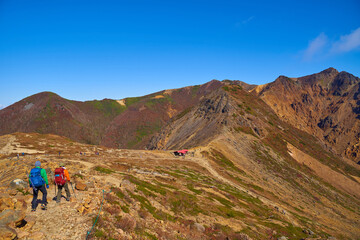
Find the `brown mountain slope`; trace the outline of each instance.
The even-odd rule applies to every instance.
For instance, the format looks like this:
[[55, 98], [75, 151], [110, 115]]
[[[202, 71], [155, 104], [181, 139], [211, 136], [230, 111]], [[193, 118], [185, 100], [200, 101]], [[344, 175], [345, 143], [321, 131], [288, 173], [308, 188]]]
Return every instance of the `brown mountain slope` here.
[[202, 85], [170, 90], [166, 90], [139, 98], [125, 99], [126, 104], [129, 100], [134, 102], [123, 113], [118, 115], [109, 125], [105, 132], [105, 135], [101, 143], [106, 146], [122, 148], [130, 148], [143, 149], [149, 141], [170, 119], [183, 112], [187, 112], [192, 107], [199, 102], [200, 99], [222, 86], [222, 82], [214, 80]]
[[108, 146], [126, 148], [142, 148], [146, 145], [153, 134], [157, 132], [169, 119], [194, 105], [203, 97], [222, 85], [220, 81], [212, 81], [203, 85], [194, 86], [171, 90], [167, 90], [141, 97], [131, 98], [127, 98], [120, 101], [106, 99], [99, 101], [89, 101], [83, 102], [68, 100], [50, 92], [39, 93], [24, 99], [4, 109], [0, 110], [0, 135], [17, 132], [27, 132], [50, 133], [68, 137], [76, 141], [85, 143], [100, 144]]
[[116, 101], [107, 99], [100, 101], [95, 101], [81, 102], [68, 100], [61, 97], [54, 93], [48, 92], [44, 92], [28, 97], [0, 111], [0, 135], [16, 132], [27, 132], [50, 133], [66, 136], [77, 141], [91, 143], [99, 143], [105, 128], [115, 116], [125, 110], [125, 107], [120, 106]]
[[[256, 96], [243, 90], [236, 84], [229, 84], [201, 101], [192, 111], [169, 124], [157, 137], [153, 138], [149, 148], [157, 149], [192, 148], [208, 160], [210, 166], [227, 182], [241, 189], [251, 189], [265, 205], [272, 206], [281, 203], [281, 207], [291, 214], [288, 220], [294, 224], [304, 224], [304, 218], [311, 219], [307, 223], [315, 221], [320, 225], [322, 230], [329, 233], [335, 229], [344, 236], [351, 232], [352, 237], [358, 236], [357, 223], [355, 219], [359, 217], [360, 178], [360, 167], [352, 162], [345, 162], [325, 150], [314, 137], [280, 120], [272, 109]], [[332, 208], [332, 213], [327, 210]]]
[[346, 72], [339, 72], [332, 67], [319, 73], [299, 78], [290, 78], [281, 76], [273, 82], [264, 86], [260, 86], [252, 91], [257, 93], [276, 113], [279, 117], [285, 120], [294, 126], [311, 134], [318, 138], [336, 153], [341, 154], [356, 161], [360, 161], [360, 83], [360, 79]]

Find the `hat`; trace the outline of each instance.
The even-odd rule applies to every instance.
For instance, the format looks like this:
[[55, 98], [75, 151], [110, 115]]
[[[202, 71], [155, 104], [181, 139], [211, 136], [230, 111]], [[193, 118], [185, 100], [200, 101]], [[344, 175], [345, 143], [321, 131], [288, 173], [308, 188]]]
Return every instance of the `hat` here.
[[60, 167], [64, 167], [64, 163], [60, 163], [59, 166]]
[[40, 167], [41, 165], [40, 161], [36, 161], [35, 163], [35, 167]]

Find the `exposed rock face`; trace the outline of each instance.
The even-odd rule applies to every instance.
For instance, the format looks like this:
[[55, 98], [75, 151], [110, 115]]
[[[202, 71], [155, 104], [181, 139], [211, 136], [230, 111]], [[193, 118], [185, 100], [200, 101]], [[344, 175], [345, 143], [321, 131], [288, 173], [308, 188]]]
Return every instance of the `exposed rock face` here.
[[276, 112], [278, 116], [286, 120], [294, 126], [307, 132], [317, 137], [337, 153], [356, 160], [360, 160], [359, 149], [360, 119], [360, 100], [359, 102], [360, 79], [346, 72], [339, 72], [332, 67], [319, 73], [294, 79], [281, 76], [273, 82], [267, 85], [259, 91], [254, 91]]
[[[245, 105], [245, 100], [251, 101], [257, 105], [262, 105], [268, 111], [272, 111], [263, 101], [244, 90], [236, 82], [227, 84], [223, 88], [213, 92], [212, 94], [202, 100], [199, 104], [195, 106], [185, 115], [174, 118], [158, 135], [153, 138], [148, 146], [149, 149], [167, 149], [190, 148], [202, 144], [206, 144], [223, 133], [228, 131], [243, 132], [249, 133], [263, 138], [267, 133], [266, 126], [269, 120], [260, 119], [258, 115], [260, 110], [253, 109], [246, 103]], [[232, 96], [233, 93], [236, 97]]]
[[209, 141], [214, 137], [222, 130], [222, 126], [227, 125], [227, 119], [231, 107], [228, 94], [222, 90], [218, 90], [203, 100], [201, 102], [198, 106], [194, 107], [190, 112], [180, 119], [175, 119], [166, 127], [162, 131], [159, 135], [153, 138], [148, 146], [149, 149], [158, 149], [181, 148], [187, 148], [195, 146], [199, 143], [205, 143]]

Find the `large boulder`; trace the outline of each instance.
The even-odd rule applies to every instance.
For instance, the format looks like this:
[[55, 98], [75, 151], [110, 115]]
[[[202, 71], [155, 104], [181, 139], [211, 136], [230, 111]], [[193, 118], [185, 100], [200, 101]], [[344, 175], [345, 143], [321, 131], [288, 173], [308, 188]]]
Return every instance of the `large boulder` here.
[[10, 186], [11, 188], [16, 189], [25, 189], [27, 188], [29, 184], [24, 181], [21, 179], [16, 179], [12, 181], [11, 180]]
[[25, 216], [25, 212], [23, 211], [10, 209], [6, 209], [0, 213], [0, 227], [1, 225], [5, 226], [10, 225], [10, 224], [15, 226], [20, 222], [24, 220]]
[[77, 180], [75, 184], [75, 188], [80, 191], [86, 191], [88, 189], [87, 185], [83, 182], [79, 180]]
[[16, 231], [11, 228], [14, 228], [19, 225], [22, 221], [24, 221], [25, 216], [25, 212], [23, 211], [16, 210], [10, 209], [4, 209], [0, 214], [0, 240], [8, 240], [17, 239], [17, 235]]
[[17, 235], [16, 231], [6, 226], [4, 226], [0, 225], [0, 240], [10, 240], [17, 239]]

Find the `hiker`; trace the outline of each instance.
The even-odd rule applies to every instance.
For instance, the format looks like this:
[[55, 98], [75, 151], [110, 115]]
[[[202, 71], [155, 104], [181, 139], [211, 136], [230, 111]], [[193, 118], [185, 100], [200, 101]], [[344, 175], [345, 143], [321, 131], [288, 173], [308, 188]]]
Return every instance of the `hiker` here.
[[[47, 174], [46, 175], [46, 170], [42, 168], [40, 168], [41, 164], [40, 161], [36, 161], [35, 164], [35, 168], [34, 168], [30, 171], [29, 178], [29, 182], [30, 186], [33, 190], [32, 210], [30, 211], [36, 211], [37, 203], [37, 199], [39, 190], [42, 192], [43, 196], [41, 203], [42, 203], [42, 207], [45, 211], [47, 207], [47, 189], [49, 188]], [[46, 189], [45, 187], [46, 184]]]
[[70, 201], [70, 192], [68, 187], [68, 183], [70, 183], [70, 177], [68, 172], [63, 163], [61, 163], [58, 168], [55, 169], [55, 184], [57, 185], [58, 191], [57, 195], [56, 200], [57, 203], [61, 203], [60, 202], [62, 195], [61, 193], [63, 188], [65, 188], [66, 196], [66, 200], [69, 201]]

